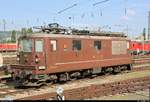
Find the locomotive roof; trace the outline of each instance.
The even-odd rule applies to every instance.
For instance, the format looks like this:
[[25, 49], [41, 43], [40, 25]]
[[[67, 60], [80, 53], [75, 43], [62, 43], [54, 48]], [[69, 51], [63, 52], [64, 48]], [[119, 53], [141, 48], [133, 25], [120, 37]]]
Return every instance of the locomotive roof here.
[[[98, 36], [84, 35], [73, 35], [59, 34], [54, 34], [40, 33], [33, 33], [35, 34], [27, 35], [25, 36], [28, 37], [41, 37], [39, 38], [44, 37], [58, 38], [69, 38], [82, 39], [122, 39], [123, 40], [124, 39], [129, 40], [127, 38], [123, 37], [117, 37], [103, 36]], [[22, 37], [24, 37], [23, 35]]]
[[34, 27], [35, 29], [39, 29], [41, 30], [40, 33], [37, 33], [30, 36], [35, 37], [53, 37], [57, 38], [55, 37], [60, 38], [76, 38], [91, 39], [115, 39], [113, 38], [117, 39], [115, 38], [120, 39], [125, 39], [127, 36], [122, 32], [110, 32], [102, 31], [96, 30], [98, 31], [93, 30], [89, 30], [72, 28], [71, 27], [67, 28], [63, 26], [61, 26], [57, 23], [49, 23], [51, 24], [47, 24], [49, 25], [47, 26]]

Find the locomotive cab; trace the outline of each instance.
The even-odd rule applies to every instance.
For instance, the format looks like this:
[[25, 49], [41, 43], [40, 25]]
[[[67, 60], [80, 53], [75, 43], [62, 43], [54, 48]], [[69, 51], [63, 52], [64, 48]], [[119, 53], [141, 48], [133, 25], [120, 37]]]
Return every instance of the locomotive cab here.
[[26, 65], [33, 65], [39, 68], [39, 69], [43, 69], [47, 68], [45, 66], [46, 63], [45, 58], [44, 43], [44, 39], [40, 38], [42, 39], [38, 38], [38, 39], [31, 38], [33, 39], [29, 38], [20, 38], [19, 41], [19, 47], [18, 52], [19, 50], [17, 57], [19, 64]]
[[[18, 83], [24, 84], [27, 80], [32, 79], [29, 81], [38, 80], [39, 80], [41, 76], [40, 75], [38, 72], [44, 73], [43, 72], [45, 71], [46, 67], [46, 54], [44, 50], [44, 39], [40, 38], [33, 38], [29, 36], [28, 37], [24, 36], [18, 39], [18, 44], [19, 48], [18, 46], [17, 58], [18, 64], [14, 65], [10, 65], [11, 70], [8, 71], [13, 74], [12, 75], [12, 76], [15, 81], [17, 81], [16, 83], [19, 85]], [[20, 81], [22, 82], [19, 82]]]

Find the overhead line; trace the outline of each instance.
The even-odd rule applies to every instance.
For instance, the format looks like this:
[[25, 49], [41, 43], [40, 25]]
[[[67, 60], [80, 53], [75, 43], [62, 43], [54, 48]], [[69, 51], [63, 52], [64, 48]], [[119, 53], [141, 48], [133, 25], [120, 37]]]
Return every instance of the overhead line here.
[[95, 6], [101, 3], [103, 3], [108, 1], [110, 0], [103, 0], [105, 1], [101, 1], [93, 4], [93, 6]]
[[58, 14], [59, 14], [75, 6], [77, 6], [77, 3], [73, 4], [73, 5], [66, 8], [58, 12]]

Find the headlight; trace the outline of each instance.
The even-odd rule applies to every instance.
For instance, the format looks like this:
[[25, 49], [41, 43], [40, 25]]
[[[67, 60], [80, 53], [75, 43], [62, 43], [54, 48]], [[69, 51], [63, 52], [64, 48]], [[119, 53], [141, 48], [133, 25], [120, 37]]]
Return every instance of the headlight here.
[[20, 61], [20, 59], [21, 58], [17, 57], [17, 61]]
[[35, 61], [37, 63], [40, 61], [39, 58], [36, 58]]
[[39, 66], [39, 68], [40, 70], [45, 69], [47, 68], [44, 66]]
[[40, 61], [39, 57], [38, 56], [37, 54], [35, 57], [35, 63], [39, 63]]

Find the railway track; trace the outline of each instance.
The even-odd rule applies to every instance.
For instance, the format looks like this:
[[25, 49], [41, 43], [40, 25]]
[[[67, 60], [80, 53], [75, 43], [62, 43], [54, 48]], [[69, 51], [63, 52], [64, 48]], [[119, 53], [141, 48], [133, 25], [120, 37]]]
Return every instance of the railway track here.
[[133, 59], [146, 58], [150, 58], [150, 54], [148, 55], [133, 55], [132, 57]]
[[[65, 90], [63, 95], [64, 95], [66, 99], [71, 100], [78, 99], [80, 100], [95, 97], [110, 95], [133, 92], [137, 90], [143, 90], [148, 88], [150, 84], [150, 76], [144, 76], [146, 77], [132, 78], [131, 78], [123, 80], [117, 80], [110, 82], [109, 83], [108, 78], [106, 82], [101, 80], [101, 84], [94, 81], [94, 82], [87, 85], [84, 84], [90, 81], [88, 80], [84, 83], [80, 82], [82, 84], [80, 85], [79, 86], [79, 82], [74, 83], [75, 84], [69, 85], [65, 84], [64, 86], [62, 85], [61, 85]], [[44, 99], [49, 100], [47, 99], [54, 100], [56, 96], [56, 92], [53, 92], [55, 91], [51, 89], [51, 92], [47, 93], [42, 93], [44, 94], [38, 95], [30, 96], [22, 98], [18, 98], [21, 100], [39, 100]], [[67, 86], [68, 87], [73, 87], [69, 89], [69, 88], [67, 90]]]
[[[34, 90], [36, 94], [36, 92], [40, 93], [39, 92], [41, 93], [48, 89], [49, 87], [52, 88], [50, 87], [55, 87], [60, 84], [56, 84], [49, 86], [45, 86], [39, 89], [32, 88], [26, 89], [17, 89], [6, 87], [5, 88], [1, 87], [0, 88], [0, 98], [2, 98], [6, 96], [6, 95], [15, 96], [21, 94], [19, 95], [23, 95], [23, 97], [23, 98], [21, 98], [19, 99], [24, 99], [24, 98], [25, 97], [26, 97], [25, 99], [29, 99], [28, 98], [28, 96], [33, 97], [33, 98], [37, 96], [36, 95], [34, 96], [30, 96], [30, 94], [33, 90], [34, 93]], [[144, 65], [139, 64], [141, 65], [138, 64], [140, 63], [135, 63], [133, 66], [133, 70], [132, 68], [131, 72], [128, 72], [128, 71], [124, 73], [120, 73], [119, 75], [129, 73], [135, 72], [139, 71], [150, 70], [150, 64], [147, 63], [149, 63], [149, 59], [148, 57], [144, 57], [144, 61], [146, 61], [148, 61], [144, 63]], [[65, 84], [64, 85], [68, 86], [69, 84], [74, 83], [78, 83], [85, 82], [90, 83], [90, 79], [88, 78], [84, 78], [86, 79], [82, 79], [73, 81], [70, 82], [70, 81]], [[106, 75], [104, 76], [97, 76], [93, 78], [95, 79], [100, 79], [98, 78], [103, 79], [104, 79], [112, 75]], [[141, 61], [141, 60], [143, 61], [142, 59], [138, 58], [134, 60], [137, 61]], [[51, 89], [54, 91], [50, 91], [55, 93], [54, 95], [56, 94], [54, 89]], [[48, 98], [43, 98], [45, 97], [44, 95], [42, 99], [50, 99]], [[77, 85], [73, 86], [74, 87]], [[39, 98], [34, 98], [37, 99]], [[72, 87], [71, 85], [70, 87]], [[17, 97], [16, 99], [18, 99]]]
[[133, 60], [133, 66], [136, 66], [134, 67], [144, 65], [149, 65], [150, 63], [150, 56], [139, 56], [141, 57], [137, 56], [139, 57], [134, 57]]

